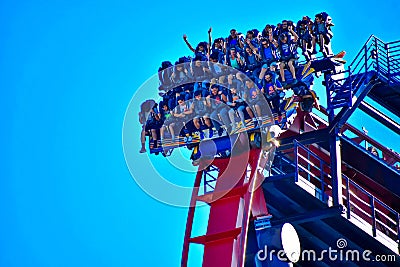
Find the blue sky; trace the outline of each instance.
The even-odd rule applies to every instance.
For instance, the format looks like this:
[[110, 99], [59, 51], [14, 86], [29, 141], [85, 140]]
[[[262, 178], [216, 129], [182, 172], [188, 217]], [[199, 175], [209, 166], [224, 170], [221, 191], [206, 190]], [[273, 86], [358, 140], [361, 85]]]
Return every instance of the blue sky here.
[[[191, 55], [181, 38], [185, 32], [193, 44], [206, 39], [209, 25], [214, 28], [214, 37], [227, 36], [231, 27], [245, 32], [251, 28], [261, 28], [268, 23], [276, 23], [286, 18], [295, 20], [325, 10], [332, 16], [335, 23], [333, 45], [334, 51], [346, 50], [351, 60], [372, 32], [385, 41], [399, 40], [397, 14], [400, 10], [399, 1], [353, 1], [287, 1], [292, 4], [284, 8], [280, 2], [213, 1], [187, 2], [146, 1], [139, 3], [131, 1], [17, 1], [0, 1], [0, 115], [1, 121], [0, 158], [0, 266], [159, 266], [179, 266], [187, 209], [169, 206], [153, 199], [141, 190], [132, 178], [126, 166], [121, 144], [122, 126], [126, 108], [135, 92], [146, 80], [154, 74], [163, 60], [175, 61], [179, 56]], [[370, 135], [399, 151], [398, 137], [382, 131], [375, 123], [361, 115], [351, 119], [356, 126], [366, 125]], [[191, 185], [194, 175], [189, 172], [181, 173], [160, 158], [161, 167], [180, 183]], [[146, 170], [141, 168], [144, 155], [137, 154], [138, 173], [146, 177]], [[138, 136], [132, 136], [132, 142], [138, 142]]]

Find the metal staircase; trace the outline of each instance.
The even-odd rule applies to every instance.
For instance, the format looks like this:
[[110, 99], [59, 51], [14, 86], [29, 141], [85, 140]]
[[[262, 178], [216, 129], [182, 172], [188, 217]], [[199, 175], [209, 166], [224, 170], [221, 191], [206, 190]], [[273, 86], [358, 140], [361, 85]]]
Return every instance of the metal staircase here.
[[[352, 179], [342, 174], [343, 181], [341, 188], [343, 195], [344, 217], [370, 235], [376, 238], [394, 252], [400, 254], [398, 244], [400, 240], [400, 216], [398, 212], [391, 208], [381, 200], [368, 191]], [[275, 159], [266, 182], [290, 177], [297, 185], [309, 193], [329, 207], [333, 207], [332, 196], [332, 186], [331, 165], [314, 152], [308, 147], [295, 140], [293, 149], [285, 152], [279, 152], [275, 155]]]
[[[368, 96], [396, 115], [400, 116], [400, 41], [385, 43], [378, 38], [372, 35], [365, 44], [346, 70], [325, 73], [325, 82], [327, 94], [327, 111], [328, 121], [326, 126], [310, 132], [287, 137], [282, 142], [282, 146], [276, 153], [274, 162], [263, 186], [268, 206], [276, 221], [284, 220], [294, 223], [308, 246], [321, 249], [329, 243], [333, 237], [344, 236], [359, 250], [371, 248], [377, 253], [386, 253], [390, 251], [396, 253], [396, 260], [400, 261], [400, 227], [398, 178], [400, 174], [393, 164], [399, 161], [399, 155], [369, 138], [346, 122], [358, 107], [396, 133], [400, 132], [400, 124], [363, 100]], [[375, 157], [359, 145], [362, 141], [380, 148], [382, 156], [381, 160]], [[350, 138], [345, 135], [350, 131], [356, 138]], [[306, 198], [305, 191], [312, 195], [313, 199]], [[383, 264], [379, 266], [391, 266]]]
[[[332, 113], [339, 108], [346, 109], [350, 109], [358, 107], [360, 101], [371, 91], [373, 87], [378, 85], [395, 87], [400, 84], [400, 41], [386, 43], [372, 34], [351, 63], [348, 69], [334, 75], [326, 75], [326, 89], [328, 98], [328, 112]], [[377, 96], [375, 100], [379, 102], [384, 102]], [[343, 78], [336, 78], [341, 75]]]

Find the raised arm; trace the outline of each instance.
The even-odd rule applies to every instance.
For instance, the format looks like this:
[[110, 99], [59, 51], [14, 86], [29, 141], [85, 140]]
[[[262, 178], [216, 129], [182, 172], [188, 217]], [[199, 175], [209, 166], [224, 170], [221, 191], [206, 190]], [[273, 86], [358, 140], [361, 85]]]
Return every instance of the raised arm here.
[[183, 39], [186, 44], [191, 51], [194, 52], [195, 52], [195, 50], [188, 41], [187, 39], [187, 35], [185, 34], [183, 34]]
[[253, 54], [258, 54], [258, 48], [254, 47], [253, 44], [252, 44], [250, 39], [247, 39], [246, 41], [250, 48], [255, 53]]
[[297, 42], [299, 37], [298, 36], [296, 32], [294, 31], [293, 30], [293, 26], [288, 26], [289, 32], [293, 35], [294, 39], [293, 41], [296, 43]]
[[208, 55], [211, 55], [212, 37], [212, 33], [211, 35], [212, 31], [212, 27], [210, 27], [208, 31], [208, 38], [209, 36], [208, 41], [209, 41], [208, 50]]
[[243, 60], [239, 52], [236, 52], [236, 57], [238, 61], [238, 62], [242, 67], [244, 64]]
[[244, 44], [242, 40], [241, 35], [237, 37], [238, 39], [239, 46], [242, 50], [244, 48]]

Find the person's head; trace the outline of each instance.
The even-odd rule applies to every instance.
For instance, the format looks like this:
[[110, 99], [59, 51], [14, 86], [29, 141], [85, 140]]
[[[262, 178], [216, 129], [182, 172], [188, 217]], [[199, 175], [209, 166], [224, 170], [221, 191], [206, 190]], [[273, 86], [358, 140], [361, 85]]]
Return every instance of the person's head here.
[[202, 52], [204, 52], [206, 50], [206, 46], [207, 46], [205, 42], [200, 42], [197, 46], [196, 50]]
[[253, 82], [249, 79], [248, 78], [245, 82], [247, 88], [249, 88], [253, 87]]
[[267, 82], [271, 82], [272, 80], [272, 73], [270, 72], [266, 72], [264, 78]]
[[218, 48], [222, 48], [223, 46], [223, 42], [224, 44], [223, 38], [218, 38], [214, 40], [214, 47]]
[[237, 90], [235, 86], [233, 85], [230, 86], [230, 91], [232, 94], [236, 94]]
[[196, 91], [194, 94], [195, 99], [200, 100], [202, 96], [202, 92], [200, 91]]
[[246, 36], [246, 38], [253, 39], [254, 37], [254, 32], [252, 30], [248, 30], [250, 31], [247, 31]]
[[236, 54], [236, 50], [233, 46], [230, 50], [230, 54], [235, 56]]
[[263, 39], [261, 42], [262, 47], [266, 48], [269, 47], [269, 41], [267, 39]]
[[162, 107], [164, 111], [168, 111], [169, 109], [169, 107], [167, 103], [163, 103]]
[[323, 21], [323, 17], [322, 14], [317, 14], [315, 17], [315, 22], [317, 23], [321, 23]]
[[185, 105], [185, 101], [183, 97], [179, 97], [177, 103], [178, 101], [178, 105], [183, 106]]
[[195, 63], [196, 68], [197, 67], [201, 67], [202, 63], [200, 60], [196, 60]]
[[252, 52], [251, 48], [247, 46], [245, 49], [246, 53], [251, 55], [252, 53]]
[[212, 52], [214, 53], [211, 53], [210, 57], [210, 61], [214, 63], [217, 63], [218, 62], [218, 58], [219, 56], [217, 52]]
[[301, 21], [299, 24], [299, 26], [301, 29], [305, 29], [308, 23], [306, 22], [308, 21], [303, 21], [305, 20]]
[[233, 39], [234, 38], [237, 36], [237, 31], [235, 29], [231, 29], [230, 31], [230, 35]]
[[290, 25], [288, 25], [288, 21], [287, 20], [283, 20], [281, 25], [282, 29], [288, 29], [286, 28]]
[[367, 149], [375, 156], [379, 156], [377, 149], [374, 147], [371, 146]]
[[216, 84], [212, 84], [214, 85], [211, 85], [211, 93], [214, 95], [218, 94], [219, 88], [220, 87]]

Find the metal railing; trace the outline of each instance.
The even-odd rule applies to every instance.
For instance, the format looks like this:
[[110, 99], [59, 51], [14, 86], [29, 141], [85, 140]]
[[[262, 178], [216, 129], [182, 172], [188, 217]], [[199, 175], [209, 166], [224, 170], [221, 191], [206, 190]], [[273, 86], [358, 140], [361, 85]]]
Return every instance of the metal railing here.
[[400, 154], [395, 151], [388, 148], [384, 146], [375, 140], [353, 126], [349, 124], [347, 124], [342, 127], [341, 132], [347, 139], [372, 155], [371, 148], [374, 148], [377, 154], [378, 155], [374, 155], [378, 159], [384, 161], [389, 167], [395, 170], [400, 172], [399, 165], [400, 167]]
[[[353, 217], [360, 218], [371, 226], [372, 234], [375, 238], [377, 235], [377, 230], [390, 239], [396, 242], [400, 242], [400, 214], [393, 209], [374, 196], [347, 176], [342, 173], [343, 185], [342, 183], [343, 202], [346, 207], [346, 218], [350, 220]], [[326, 162], [308, 148], [294, 139], [294, 147], [295, 181], [298, 182], [300, 178], [307, 180], [315, 186], [321, 194], [315, 196], [329, 206], [328, 200], [331, 195], [332, 186], [331, 182], [332, 178], [330, 174], [331, 170], [330, 164]]]
[[[368, 81], [375, 73], [380, 79], [380, 80], [388, 84], [396, 84], [400, 83], [400, 41], [397, 41], [386, 43], [375, 36], [371, 35], [349, 66], [348, 69], [327, 78], [326, 83], [329, 100], [340, 98], [340, 94], [343, 90], [356, 91], [360, 86]], [[338, 79], [337, 76], [342, 76], [343, 78]], [[327, 108], [331, 108], [329, 104]]]

